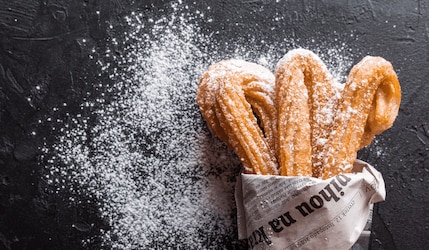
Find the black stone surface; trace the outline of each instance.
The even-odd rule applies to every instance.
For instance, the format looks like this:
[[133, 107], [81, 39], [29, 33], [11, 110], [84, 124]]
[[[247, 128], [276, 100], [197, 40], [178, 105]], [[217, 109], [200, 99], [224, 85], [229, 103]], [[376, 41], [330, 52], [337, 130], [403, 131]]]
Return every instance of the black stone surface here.
[[[97, 218], [95, 205], [91, 200], [83, 205], [72, 205], [59, 196], [45, 191], [41, 176], [44, 165], [40, 163], [41, 147], [44, 142], [49, 144], [53, 139], [52, 124], [38, 122], [48, 117], [67, 119], [66, 113], [75, 114], [79, 111], [79, 105], [88, 98], [94, 98], [100, 91], [94, 91], [94, 83], [103, 81], [109, 83], [109, 79], [98, 76], [98, 69], [87, 57], [105, 50], [108, 39], [123, 31], [125, 23], [123, 17], [132, 11], [143, 11], [148, 15], [160, 12], [170, 1], [142, 1], [120, 0], [93, 1], [83, 0], [71, 1], [11, 0], [0, 0], [0, 249], [82, 249], [82, 239], [95, 238], [86, 248], [98, 249], [96, 230], [107, 226]], [[426, 249], [429, 244], [429, 199], [426, 193], [429, 187], [429, 72], [429, 1], [299, 1], [289, 0], [271, 1], [261, 0], [239, 1], [184, 1], [196, 9], [200, 9], [217, 22], [201, 23], [202, 30], [208, 34], [218, 30], [216, 38], [220, 44], [240, 39], [256, 38], [279, 43], [286, 37], [297, 38], [302, 44], [322, 42], [328, 44], [339, 39], [363, 55], [369, 54], [382, 56], [393, 63], [402, 85], [403, 97], [400, 112], [394, 127], [380, 136], [379, 143], [391, 158], [378, 157], [376, 146], [370, 146], [359, 153], [361, 159], [369, 161], [382, 172], [386, 183], [387, 195], [386, 201], [375, 206], [370, 249]], [[282, 22], [272, 22], [272, 15], [279, 12], [284, 18]], [[67, 107], [57, 112], [52, 109], [65, 103]], [[86, 221], [90, 221], [94, 224], [89, 226]], [[225, 44], [224, 51], [229, 49]]]

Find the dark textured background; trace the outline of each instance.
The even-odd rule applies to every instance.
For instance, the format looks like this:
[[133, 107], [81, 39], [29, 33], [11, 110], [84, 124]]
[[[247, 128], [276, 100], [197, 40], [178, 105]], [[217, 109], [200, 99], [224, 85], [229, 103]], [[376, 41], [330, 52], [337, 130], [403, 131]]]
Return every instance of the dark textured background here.
[[[93, 83], [111, 81], [97, 75], [98, 68], [87, 58], [93, 48], [97, 51], [104, 51], [109, 37], [114, 37], [125, 25], [123, 16], [133, 11], [143, 11], [148, 15], [158, 13], [169, 1], [154, 1], [108, 0], [104, 1], [78, 0], [74, 1], [0, 0], [0, 249], [80, 249], [81, 240], [97, 236], [85, 224], [74, 228], [70, 226], [81, 218], [87, 218], [98, 228], [106, 227], [101, 220], [97, 222], [96, 207], [89, 205], [72, 206], [56, 195], [44, 192], [40, 177], [43, 165], [39, 164], [40, 148], [44, 141], [48, 143], [53, 140], [52, 124], [38, 122], [48, 117], [65, 119], [67, 113], [74, 115], [84, 100], [98, 94], [94, 91]], [[363, 55], [369, 54], [382, 56], [393, 63], [402, 85], [403, 99], [399, 116], [393, 128], [382, 135], [377, 144], [360, 152], [360, 158], [369, 161], [383, 173], [387, 190], [387, 200], [375, 206], [371, 249], [426, 249], [429, 244], [429, 220], [427, 216], [429, 201], [426, 191], [429, 185], [429, 69], [429, 1], [359, 1], [267, 1], [263, 0], [239, 1], [205, 1], [189, 4], [202, 9], [218, 22], [200, 24], [204, 32], [220, 31], [216, 37], [220, 44], [225, 41], [232, 42], [236, 39], [258, 38], [271, 40], [280, 43], [285, 36], [293, 37], [304, 43], [312, 39], [328, 43], [338, 38]], [[273, 22], [270, 13], [280, 13], [285, 18], [280, 22]], [[379, 157], [377, 147], [381, 147], [391, 158]], [[52, 109], [64, 104], [68, 106], [57, 112]], [[89, 248], [97, 248], [97, 240], [93, 240]], [[114, 28], [108, 30], [110, 23]]]

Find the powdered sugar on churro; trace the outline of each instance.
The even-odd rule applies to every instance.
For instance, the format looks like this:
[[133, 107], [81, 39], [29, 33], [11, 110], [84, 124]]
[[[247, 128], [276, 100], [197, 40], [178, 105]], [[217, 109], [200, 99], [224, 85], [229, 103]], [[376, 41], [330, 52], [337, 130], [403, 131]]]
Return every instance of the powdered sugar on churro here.
[[209, 132], [202, 119], [195, 100], [199, 76], [211, 63], [226, 58], [238, 58], [256, 62], [263, 62], [273, 70], [275, 61], [282, 57], [286, 49], [278, 44], [269, 45], [273, 48], [269, 54], [253, 56], [248, 51], [255, 46], [248, 44], [237, 44], [234, 54], [210, 53], [218, 49], [215, 43], [200, 31], [197, 23], [208, 19], [201, 10], [192, 10], [180, 2], [171, 5], [171, 14], [156, 13], [159, 18], [143, 20], [142, 13], [131, 13], [127, 18], [128, 32], [110, 40], [111, 47], [99, 61], [101, 76], [108, 75], [114, 85], [101, 88], [107, 99], [90, 99], [81, 105], [82, 114], [71, 117], [69, 121], [58, 125], [56, 143], [45, 145], [44, 152], [53, 154], [46, 162], [45, 179], [50, 189], [61, 194], [67, 194], [71, 203], [79, 203], [83, 195], [92, 197], [96, 202], [99, 217], [107, 223], [107, 228], [93, 230], [97, 233], [82, 243], [84, 247], [94, 241], [100, 241], [103, 247], [117, 249], [178, 248], [192, 249], [227, 248], [235, 244], [236, 234], [233, 188], [239, 169], [239, 159]]

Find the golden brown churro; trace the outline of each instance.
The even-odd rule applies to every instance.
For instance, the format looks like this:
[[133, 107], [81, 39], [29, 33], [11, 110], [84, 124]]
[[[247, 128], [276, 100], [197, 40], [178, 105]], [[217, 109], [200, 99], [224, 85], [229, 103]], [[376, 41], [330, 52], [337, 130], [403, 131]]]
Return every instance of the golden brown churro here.
[[331, 110], [335, 102], [338, 91], [333, 84], [333, 78], [325, 65], [316, 54], [310, 51], [302, 49], [295, 49], [286, 54], [278, 63], [275, 71], [276, 81], [276, 91], [277, 95], [276, 102], [279, 116], [278, 123], [278, 137], [279, 151], [278, 155], [281, 172], [282, 175], [287, 175], [318, 176], [322, 165], [323, 156], [321, 153], [323, 144], [327, 139], [331, 125], [332, 117]]
[[[277, 160], [274, 154], [273, 141], [274, 134], [273, 131], [275, 115], [275, 109], [272, 101], [273, 96], [274, 76], [270, 71], [259, 65], [239, 60], [226, 60], [211, 66], [207, 72], [203, 74], [200, 80], [200, 86], [197, 96], [197, 100], [204, 118], [206, 119], [208, 125], [219, 138], [226, 142], [236, 153], [240, 158], [247, 173], [268, 174], [278, 174]], [[259, 125], [255, 113], [259, 116], [261, 127]]]
[[326, 179], [337, 174], [350, 172], [358, 151], [362, 147], [362, 143], [365, 144], [371, 141], [374, 135], [378, 134], [391, 127], [398, 113], [401, 96], [400, 86], [395, 72], [391, 64], [383, 58], [367, 56], [363, 60], [353, 67], [348, 77], [338, 105], [330, 136], [325, 148], [325, 161], [324, 161], [322, 178]]

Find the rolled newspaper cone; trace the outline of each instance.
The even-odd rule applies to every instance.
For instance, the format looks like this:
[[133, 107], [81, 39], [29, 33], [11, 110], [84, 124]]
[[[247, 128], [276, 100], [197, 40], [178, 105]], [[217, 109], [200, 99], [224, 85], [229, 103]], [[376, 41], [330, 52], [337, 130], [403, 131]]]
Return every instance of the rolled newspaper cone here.
[[354, 165], [352, 174], [341, 174], [325, 180], [309, 177], [295, 177], [242, 174], [237, 182], [236, 197], [238, 216], [239, 239], [247, 239], [249, 249], [350, 249], [362, 235], [369, 234], [364, 230], [371, 215], [372, 204], [385, 200], [385, 185], [381, 174], [373, 167], [363, 161], [357, 160]]

